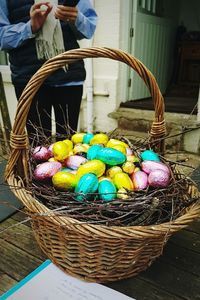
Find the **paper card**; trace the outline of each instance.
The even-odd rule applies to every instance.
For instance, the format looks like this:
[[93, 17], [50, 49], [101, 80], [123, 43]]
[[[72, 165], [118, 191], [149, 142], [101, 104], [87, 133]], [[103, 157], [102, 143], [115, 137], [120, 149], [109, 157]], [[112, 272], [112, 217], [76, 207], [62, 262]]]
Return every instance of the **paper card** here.
[[96, 283], [90, 283], [82, 281], [66, 274], [62, 271], [49, 260], [47, 260], [39, 267], [20, 282], [10, 290], [2, 296], [0, 298], [2, 300], [8, 299], [9, 300], [69, 300], [114, 300], [128, 300], [133, 299], [112, 289]]

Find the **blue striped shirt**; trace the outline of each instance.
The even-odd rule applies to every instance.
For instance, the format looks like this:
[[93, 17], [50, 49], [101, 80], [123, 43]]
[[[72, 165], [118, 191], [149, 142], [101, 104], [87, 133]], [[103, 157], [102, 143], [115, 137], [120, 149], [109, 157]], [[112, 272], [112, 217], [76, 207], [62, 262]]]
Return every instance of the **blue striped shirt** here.
[[[25, 40], [29, 39], [34, 37], [31, 30], [31, 25], [30, 20], [26, 23], [10, 24], [8, 17], [8, 13], [7, 2], [6, 0], [1, 0], [0, 9], [0, 50], [8, 50], [19, 47]], [[76, 28], [80, 34], [79, 39], [85, 38], [90, 39], [93, 35], [96, 28], [97, 20], [97, 15], [89, 0], [80, 0], [77, 6], [78, 8], [78, 14], [75, 23]], [[66, 83], [66, 85], [82, 85], [84, 82], [69, 82], [71, 83]]]

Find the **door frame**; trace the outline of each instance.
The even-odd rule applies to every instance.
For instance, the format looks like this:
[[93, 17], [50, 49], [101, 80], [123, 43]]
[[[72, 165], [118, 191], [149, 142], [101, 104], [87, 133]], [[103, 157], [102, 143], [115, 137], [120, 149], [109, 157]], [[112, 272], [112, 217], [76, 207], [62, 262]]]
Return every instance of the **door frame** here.
[[[137, 8], [138, 0], [120, 0], [120, 29], [119, 36], [121, 37], [119, 40], [119, 48], [126, 52], [134, 54], [134, 39], [135, 41], [134, 34], [136, 18], [134, 18], [136, 13], [137, 13]], [[120, 102], [124, 102], [128, 101], [129, 89], [129, 81], [131, 70], [131, 68], [125, 64], [121, 63], [119, 67], [119, 79], [117, 87], [117, 94], [118, 96], [117, 103], [119, 106]]]

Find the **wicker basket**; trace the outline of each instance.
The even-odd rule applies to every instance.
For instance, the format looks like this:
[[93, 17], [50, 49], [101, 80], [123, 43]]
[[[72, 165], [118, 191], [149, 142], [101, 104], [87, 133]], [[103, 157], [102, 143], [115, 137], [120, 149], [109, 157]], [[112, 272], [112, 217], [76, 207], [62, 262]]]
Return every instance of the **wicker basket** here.
[[[59, 267], [69, 274], [87, 281], [104, 282], [113, 281], [133, 276], [144, 270], [158, 257], [162, 254], [163, 247], [170, 236], [174, 233], [185, 227], [198, 217], [200, 212], [200, 205], [199, 200], [195, 202], [186, 209], [184, 214], [175, 220], [170, 222], [152, 226], [130, 226], [124, 227], [87, 224], [65, 216], [60, 216], [56, 215], [44, 205], [37, 201], [26, 189], [26, 184], [28, 180], [28, 139], [25, 130], [27, 116], [33, 97], [46, 78], [57, 69], [78, 59], [103, 57], [123, 62], [133, 68], [144, 81], [151, 93], [154, 104], [155, 112], [155, 118], [152, 124], [150, 135], [152, 141], [159, 140], [157, 147], [157, 152], [163, 152], [164, 148], [165, 122], [164, 121], [164, 105], [162, 96], [154, 77], [144, 65], [132, 56], [122, 51], [108, 48], [96, 48], [92, 48], [71, 50], [55, 57], [44, 64], [32, 78], [25, 89], [18, 104], [15, 121], [11, 135], [11, 154], [7, 165], [6, 174], [6, 178], [9, 185], [12, 186], [15, 194], [25, 206], [32, 220], [31, 222], [35, 237], [39, 245], [46, 255]], [[188, 186], [188, 190], [191, 198], [199, 196], [199, 193], [195, 185], [191, 182]]]

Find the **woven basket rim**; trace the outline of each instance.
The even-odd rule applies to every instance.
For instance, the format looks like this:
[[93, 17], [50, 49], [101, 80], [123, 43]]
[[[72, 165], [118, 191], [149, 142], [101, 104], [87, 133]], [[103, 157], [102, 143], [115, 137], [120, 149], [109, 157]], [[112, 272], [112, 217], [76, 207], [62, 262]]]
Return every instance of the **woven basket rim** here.
[[[81, 48], [67, 51], [49, 60], [35, 73], [25, 88], [19, 101], [17, 108], [15, 120], [11, 136], [11, 152], [6, 169], [5, 175], [8, 182], [11, 182], [14, 187], [18, 179], [14, 178], [14, 171], [15, 165], [22, 172], [21, 183], [28, 182], [28, 157], [27, 136], [25, 130], [26, 120], [31, 103], [35, 94], [46, 78], [55, 71], [65, 65], [84, 58], [109, 58], [126, 64], [132, 68], [141, 78], [147, 86], [152, 96], [155, 110], [155, 117], [152, 124], [151, 131], [151, 138], [156, 139], [165, 136], [166, 130], [164, 116], [164, 100], [154, 76], [143, 63], [128, 53], [118, 49], [103, 47], [94, 47], [90, 48]], [[131, 227], [139, 231], [151, 228], [149, 227], [157, 228], [161, 231], [169, 230], [169, 225], [172, 231], [173, 230], [172, 226], [176, 227], [176, 223], [180, 221], [184, 227], [189, 221], [182, 216], [173, 221], [161, 224], [145, 226], [141, 225], [137, 226], [118, 227], [114, 226], [108, 227], [113, 229], [129, 231]], [[16, 188], [15, 192], [18, 197], [31, 212], [36, 212], [42, 210], [39, 212], [50, 211], [47, 207], [40, 203], [32, 197], [30, 202], [26, 194]], [[94, 224], [90, 225], [68, 217], [60, 217], [54, 216], [55, 219], [66, 221], [71, 224], [75, 223], [86, 227], [90, 226], [98, 228], [108, 228], [104, 225]], [[193, 211], [191, 213], [190, 219], [197, 216], [197, 212], [199, 205], [195, 204], [189, 211]], [[161, 139], [159, 146], [158, 152], [164, 150], [164, 139]]]
[[[194, 191], [198, 196], [198, 200], [187, 208], [185, 213], [174, 220], [166, 222], [159, 224], [147, 225], [125, 226], [110, 226], [95, 224], [86, 223], [67, 216], [61, 216], [57, 215], [47, 207], [34, 198], [35, 197], [30, 196], [30, 192], [27, 191], [22, 180], [19, 181], [19, 176], [17, 179], [13, 173], [8, 179], [8, 183], [12, 186], [16, 186], [16, 181], [20, 182], [19, 188], [14, 190], [15, 195], [23, 202], [26, 208], [28, 208], [28, 214], [30, 214], [33, 219], [41, 218], [41, 217], [59, 226], [68, 226], [79, 231], [81, 228], [86, 229], [85, 235], [89, 235], [96, 230], [102, 229], [107, 232], [106, 237], [114, 238], [110, 231], [113, 230], [116, 232], [116, 237], [119, 238], [119, 237], [123, 238], [138, 235], [142, 238], [143, 234], [152, 236], [152, 233], [156, 237], [162, 234], [164, 235], [169, 233], [175, 232], [185, 227], [198, 217], [200, 217], [200, 193], [194, 183], [192, 185]], [[26, 201], [29, 201], [28, 205], [27, 206]]]

